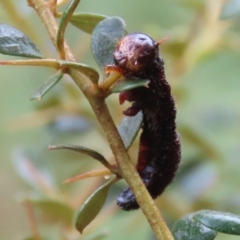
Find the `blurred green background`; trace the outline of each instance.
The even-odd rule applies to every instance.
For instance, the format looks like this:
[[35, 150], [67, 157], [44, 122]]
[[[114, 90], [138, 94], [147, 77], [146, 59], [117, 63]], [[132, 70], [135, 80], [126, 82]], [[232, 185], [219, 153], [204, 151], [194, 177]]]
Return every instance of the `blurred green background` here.
[[[178, 113], [177, 120], [182, 143], [182, 160], [180, 168], [174, 181], [156, 202], [170, 227], [178, 219], [185, 214], [203, 209], [217, 210], [240, 214], [240, 163], [239, 159], [240, 153], [240, 21], [237, 15], [237, 4], [211, 0], [183, 0], [139, 1], [83, 0], [78, 7], [78, 12], [89, 12], [122, 17], [125, 21], [129, 32], [143, 31], [157, 40], [169, 34], [169, 38], [161, 47], [160, 52], [165, 61], [167, 79], [170, 83], [176, 100]], [[125, 184], [122, 180], [112, 187], [106, 204], [98, 217], [89, 225], [81, 236], [72, 226], [72, 218], [85, 199], [99, 186], [107, 180], [100, 178], [94, 178], [70, 184], [61, 184], [65, 179], [84, 172], [103, 168], [100, 164], [85, 156], [67, 151], [49, 152], [46, 147], [50, 144], [61, 143], [78, 144], [98, 151], [110, 161], [115, 162], [101, 129], [84, 97], [70, 79], [66, 77], [39, 102], [28, 101], [30, 94], [55, 72], [46, 68], [28, 67], [14, 67], [0, 66], [0, 148], [1, 152], [0, 163], [0, 239], [27, 239], [37, 231], [45, 239], [106, 239], [110, 240], [131, 239], [145, 240], [154, 238], [150, 228], [141, 211], [125, 212], [118, 209], [114, 201]], [[33, 10], [27, 6], [26, 1], [0, 0], [0, 22], [9, 23], [27, 34], [50, 59], [56, 57], [56, 53], [41, 22]], [[67, 40], [79, 61], [97, 68], [90, 50], [90, 36], [69, 25], [66, 32]], [[119, 106], [116, 94], [106, 100], [117, 125], [122, 119], [121, 111], [127, 106]], [[232, 240], [240, 238], [219, 233], [216, 240]], [[138, 144], [136, 140], [130, 151], [132, 159], [136, 159]], [[0, 59], [16, 59], [1, 54]], [[233, 18], [227, 19], [232, 14]]]

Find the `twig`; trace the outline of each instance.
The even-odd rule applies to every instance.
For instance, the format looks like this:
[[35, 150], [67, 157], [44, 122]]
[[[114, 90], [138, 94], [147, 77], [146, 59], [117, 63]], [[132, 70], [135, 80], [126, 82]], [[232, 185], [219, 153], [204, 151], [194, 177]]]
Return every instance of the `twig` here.
[[37, 66], [52, 67], [57, 69], [62, 65], [55, 59], [29, 59], [25, 60], [10, 60], [0, 61], [0, 65], [18, 66]]

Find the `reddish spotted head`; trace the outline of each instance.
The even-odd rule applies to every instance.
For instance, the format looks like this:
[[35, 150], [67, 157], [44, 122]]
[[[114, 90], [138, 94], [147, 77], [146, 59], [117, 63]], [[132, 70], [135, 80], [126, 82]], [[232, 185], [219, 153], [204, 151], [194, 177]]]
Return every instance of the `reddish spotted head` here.
[[121, 39], [119, 41], [117, 44], [116, 49], [114, 53], [114, 61], [117, 66], [124, 71], [129, 71], [136, 72], [145, 69], [149, 64], [150, 66], [159, 55], [158, 51], [160, 51], [158, 47], [159, 43], [154, 41], [152, 38], [145, 34], [141, 33], [132, 33], [125, 36]]

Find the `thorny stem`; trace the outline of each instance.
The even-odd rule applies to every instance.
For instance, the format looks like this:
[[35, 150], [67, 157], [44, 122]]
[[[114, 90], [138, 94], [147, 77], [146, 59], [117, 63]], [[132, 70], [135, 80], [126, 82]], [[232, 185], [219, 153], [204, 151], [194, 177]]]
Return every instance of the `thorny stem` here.
[[[122, 177], [125, 179], [134, 193], [138, 203], [152, 228], [158, 240], [174, 240], [170, 232], [161, 216], [159, 211], [153, 201], [141, 180], [130, 159], [111, 116], [103, 98], [99, 93], [98, 88], [92, 84], [90, 80], [82, 74], [73, 69], [69, 69], [69, 74], [87, 98], [98, 120], [101, 125], [114, 155], [119, 166]], [[56, 45], [56, 38], [58, 27], [53, 14], [45, 2], [41, 0], [28, 0], [29, 5], [33, 7], [41, 19], [47, 30], [53, 43]], [[64, 45], [65, 59], [71, 61], [76, 61], [67, 44], [65, 42]]]

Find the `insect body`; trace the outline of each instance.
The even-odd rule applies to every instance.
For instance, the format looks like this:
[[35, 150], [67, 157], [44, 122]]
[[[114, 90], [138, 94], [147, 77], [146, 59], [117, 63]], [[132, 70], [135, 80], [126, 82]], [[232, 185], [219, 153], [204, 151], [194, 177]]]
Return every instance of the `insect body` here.
[[[125, 116], [134, 116], [141, 110], [143, 114], [142, 132], [140, 138], [140, 143], [138, 159], [136, 168], [139, 173], [141, 178], [152, 197], [155, 198], [161, 194], [174, 177], [176, 171], [181, 157], [180, 144], [176, 128], [175, 117], [176, 119], [176, 112], [174, 100], [171, 94], [171, 90], [169, 85], [165, 78], [164, 67], [164, 63], [162, 57], [158, 54], [160, 42], [156, 42], [147, 35], [140, 33], [133, 33], [125, 36], [118, 42], [114, 55], [114, 67], [120, 71], [126, 79], [146, 79], [150, 80], [148, 87], [141, 87], [126, 91], [121, 93], [119, 98], [121, 104], [126, 100], [132, 103], [131, 107], [123, 112]], [[125, 188], [117, 198], [117, 204], [124, 210], [132, 210], [140, 208], [130, 188]]]

